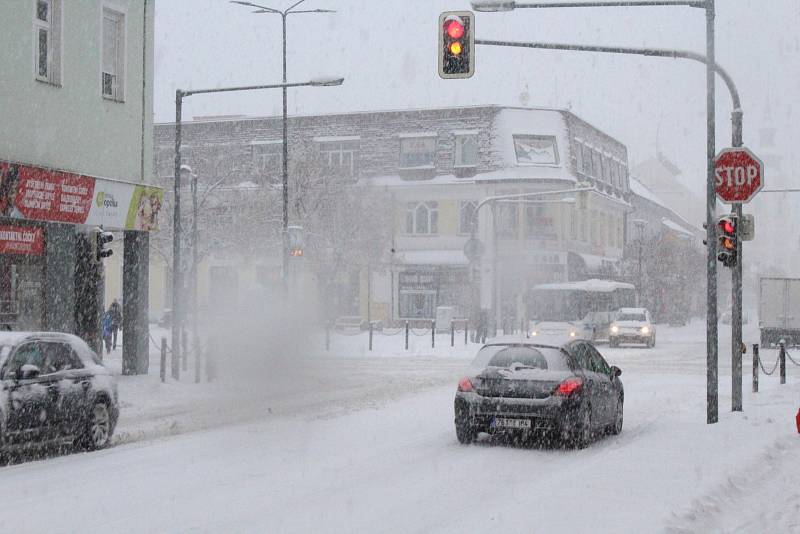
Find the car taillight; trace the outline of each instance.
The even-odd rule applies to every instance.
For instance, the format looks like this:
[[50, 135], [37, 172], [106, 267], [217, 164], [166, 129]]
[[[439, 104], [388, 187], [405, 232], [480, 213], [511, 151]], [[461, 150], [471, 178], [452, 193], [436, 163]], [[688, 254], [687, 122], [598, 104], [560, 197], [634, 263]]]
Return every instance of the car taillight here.
[[582, 379], [578, 378], [570, 378], [565, 380], [557, 386], [554, 393], [557, 395], [568, 396], [578, 392], [582, 389], [583, 384]]
[[472, 392], [473, 390], [473, 385], [470, 379], [465, 377], [460, 380], [458, 384], [458, 391], [463, 392]]

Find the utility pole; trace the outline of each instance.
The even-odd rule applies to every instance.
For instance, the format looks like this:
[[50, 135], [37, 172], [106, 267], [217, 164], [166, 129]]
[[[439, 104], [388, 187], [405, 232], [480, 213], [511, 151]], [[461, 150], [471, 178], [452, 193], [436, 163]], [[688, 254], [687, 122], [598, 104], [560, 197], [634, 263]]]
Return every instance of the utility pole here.
[[707, 425], [718, 422], [718, 360], [717, 283], [716, 233], [715, 213], [716, 207], [715, 172], [716, 142], [715, 137], [715, 65], [715, 0], [706, 0], [706, 61], [707, 95], [707, 208], [707, 318]]

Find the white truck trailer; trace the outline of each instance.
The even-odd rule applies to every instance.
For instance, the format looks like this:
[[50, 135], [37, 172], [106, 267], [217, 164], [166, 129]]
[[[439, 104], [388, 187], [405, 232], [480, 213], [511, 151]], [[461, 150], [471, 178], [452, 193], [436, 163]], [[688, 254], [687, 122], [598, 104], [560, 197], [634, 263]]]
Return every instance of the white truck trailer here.
[[800, 344], [800, 278], [761, 278], [759, 293], [759, 322], [761, 345], [765, 347], [784, 339], [787, 344], [794, 345]]

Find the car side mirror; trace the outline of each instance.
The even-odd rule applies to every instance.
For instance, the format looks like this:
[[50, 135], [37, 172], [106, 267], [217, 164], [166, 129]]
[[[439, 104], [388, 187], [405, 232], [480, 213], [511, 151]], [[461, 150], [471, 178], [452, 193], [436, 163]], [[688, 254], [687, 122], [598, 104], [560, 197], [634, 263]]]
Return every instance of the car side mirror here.
[[615, 366], [612, 366], [611, 369], [611, 374], [613, 378], [619, 377], [622, 373], [622, 371], [619, 367]]
[[20, 370], [22, 379], [34, 379], [38, 377], [41, 373], [40, 368], [34, 365], [27, 364], [22, 366]]

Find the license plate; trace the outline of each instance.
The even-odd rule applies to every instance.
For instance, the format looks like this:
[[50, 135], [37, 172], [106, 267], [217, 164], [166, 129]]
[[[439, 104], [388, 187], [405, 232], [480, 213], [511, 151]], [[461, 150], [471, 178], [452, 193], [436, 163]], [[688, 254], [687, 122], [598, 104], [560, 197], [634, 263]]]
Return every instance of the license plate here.
[[497, 428], [518, 429], [531, 429], [531, 421], [528, 419], [497, 418], [496, 418], [495, 419], [495, 425]]

